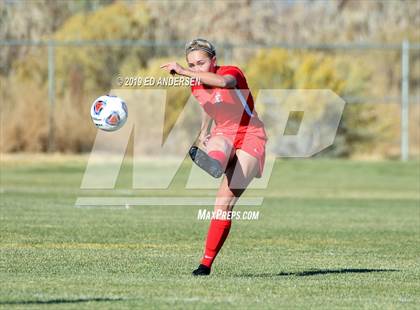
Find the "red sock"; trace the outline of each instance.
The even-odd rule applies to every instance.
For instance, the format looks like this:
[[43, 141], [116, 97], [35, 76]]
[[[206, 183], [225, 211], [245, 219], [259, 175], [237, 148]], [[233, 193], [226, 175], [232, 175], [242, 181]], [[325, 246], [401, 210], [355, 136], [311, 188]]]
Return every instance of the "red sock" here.
[[224, 220], [212, 219], [209, 228], [207, 236], [205, 251], [204, 256], [200, 263], [210, 268], [214, 260], [221, 248], [229, 233], [231, 225], [231, 220]]
[[227, 157], [225, 153], [221, 151], [213, 150], [215, 151], [210, 151], [208, 154], [208, 156], [214, 159], [219, 161], [220, 162], [222, 167], [225, 168], [227, 163]]

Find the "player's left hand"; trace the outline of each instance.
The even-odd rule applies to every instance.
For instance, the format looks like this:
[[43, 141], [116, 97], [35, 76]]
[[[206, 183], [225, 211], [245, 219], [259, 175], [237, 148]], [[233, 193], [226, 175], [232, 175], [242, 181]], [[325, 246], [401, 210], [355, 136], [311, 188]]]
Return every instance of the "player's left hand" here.
[[200, 135], [199, 138], [199, 145], [204, 146], [202, 147], [206, 148], [209, 140], [211, 136], [210, 134], [203, 134], [205, 135]]
[[160, 66], [160, 68], [161, 68], [172, 74], [174, 73], [181, 74], [182, 74], [185, 69], [180, 65], [176, 62], [171, 62]]

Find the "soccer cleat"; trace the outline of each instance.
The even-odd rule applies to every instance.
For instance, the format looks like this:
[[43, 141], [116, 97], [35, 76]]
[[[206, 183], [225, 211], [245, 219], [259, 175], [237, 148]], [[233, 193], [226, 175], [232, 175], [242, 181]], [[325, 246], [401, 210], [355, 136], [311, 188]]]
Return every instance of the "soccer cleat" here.
[[210, 274], [211, 269], [208, 267], [202, 264], [200, 264], [198, 268], [192, 272], [192, 275], [197, 276], [206, 276]]
[[221, 177], [224, 171], [219, 161], [208, 156], [208, 154], [197, 147], [196, 146], [192, 146], [189, 151], [189, 154], [192, 160], [201, 168], [215, 178], [217, 178]]

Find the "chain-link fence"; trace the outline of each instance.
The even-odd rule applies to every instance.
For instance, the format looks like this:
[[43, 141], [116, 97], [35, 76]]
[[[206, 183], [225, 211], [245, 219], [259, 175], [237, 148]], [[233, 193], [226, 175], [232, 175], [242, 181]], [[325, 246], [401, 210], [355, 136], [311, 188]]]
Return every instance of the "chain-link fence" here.
[[[216, 43], [219, 62], [244, 66], [249, 80], [262, 80], [251, 84], [258, 88], [284, 88], [286, 84], [292, 87], [311, 88], [311, 84], [302, 82], [308, 76], [322, 75], [318, 69], [306, 69], [312, 67], [323, 68], [323, 63], [334, 62], [333, 69], [358, 62], [358, 66], [343, 69], [345, 82], [358, 91], [345, 91], [338, 94], [350, 105], [362, 104], [362, 106], [382, 105], [385, 112], [377, 111], [374, 119], [364, 118], [372, 123], [378, 132], [382, 132], [381, 138], [388, 149], [388, 156], [395, 157], [397, 153], [402, 160], [419, 155], [418, 129], [420, 125], [418, 83], [418, 71], [420, 44], [405, 41], [400, 44], [274, 44], [269, 45]], [[28, 47], [24, 58], [16, 60], [10, 74], [2, 77], [2, 111], [13, 110], [12, 106], [24, 100], [26, 106], [31, 104], [36, 105], [36, 96], [48, 105], [41, 113], [35, 114], [42, 118], [42, 123], [48, 123], [42, 135], [46, 151], [61, 150], [57, 137], [60, 133], [60, 127], [67, 126], [68, 131], [78, 131], [64, 122], [71, 113], [79, 113], [70, 109], [65, 112], [60, 102], [65, 101], [83, 101], [107, 91], [115, 85], [115, 77], [136, 72], [147, 72], [142, 69], [155, 58], [182, 59], [184, 42], [163, 42], [139, 40], [135, 41], [117, 40], [82, 41], [13, 41], [1, 40], [0, 45], [4, 48], [9, 48], [12, 53], [14, 48]], [[292, 77], [293, 83], [286, 83], [288, 76], [284, 71], [276, 72], [280, 61], [300, 64], [290, 69], [298, 72]], [[28, 131], [28, 139], [31, 139], [31, 126], [37, 126], [28, 124], [6, 136], [7, 140]], [[20, 79], [27, 81], [38, 81], [34, 84], [41, 87], [37, 90], [25, 89], [27, 84], [20, 85]], [[116, 55], [117, 60], [126, 57], [127, 53], [134, 59], [121, 64], [108, 55]], [[329, 88], [330, 83], [328, 73], [326, 79], [313, 86]], [[257, 54], [261, 55], [281, 50], [283, 54], [270, 54], [272, 58], [264, 56], [258, 58]], [[358, 123], [350, 120], [346, 126], [355, 128]], [[25, 150], [25, 146], [18, 146], [10, 151]], [[77, 146], [72, 150], [81, 151], [87, 150], [82, 146]], [[388, 118], [387, 123], [382, 124], [381, 118]], [[264, 75], [271, 81], [262, 82]], [[22, 88], [12, 94], [12, 88]], [[3, 115], [2, 123], [9, 117]], [[107, 67], [102, 72], [98, 67]], [[260, 72], [254, 67], [261, 67]], [[73, 123], [77, 128], [80, 123]], [[85, 134], [80, 130], [79, 135]]]

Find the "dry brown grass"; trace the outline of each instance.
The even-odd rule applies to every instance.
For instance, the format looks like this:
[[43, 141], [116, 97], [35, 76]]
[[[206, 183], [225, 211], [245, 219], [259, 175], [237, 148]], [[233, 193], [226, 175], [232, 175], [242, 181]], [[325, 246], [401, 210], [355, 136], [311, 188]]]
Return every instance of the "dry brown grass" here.
[[[48, 102], [47, 91], [45, 87], [38, 87], [34, 82], [18, 83], [11, 79], [5, 80], [1, 80], [2, 84], [0, 92], [2, 98], [0, 120], [1, 125], [0, 129], [0, 152], [4, 153], [13, 152], [44, 152], [48, 150], [49, 122], [50, 107]], [[54, 151], [77, 153], [90, 151], [96, 130], [91, 121], [89, 112], [90, 102], [87, 98], [79, 96], [75, 97], [68, 95], [63, 98], [58, 97], [55, 103], [53, 134], [54, 138]]]

